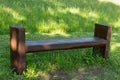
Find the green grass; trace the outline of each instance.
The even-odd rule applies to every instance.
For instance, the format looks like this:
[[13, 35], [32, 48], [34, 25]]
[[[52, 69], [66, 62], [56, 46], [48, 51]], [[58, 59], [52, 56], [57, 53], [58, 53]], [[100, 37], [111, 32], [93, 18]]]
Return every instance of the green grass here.
[[94, 25], [94, 23], [98, 23], [109, 24], [112, 26], [114, 26], [113, 29], [113, 31], [119, 31], [120, 29], [120, 24], [119, 26], [120, 20], [119, 21], [120, 15], [120, 6], [110, 2], [108, 2], [105, 0], [90, 0], [92, 1], [86, 0], [63, 0], [65, 1], [61, 0], [20, 0], [18, 1], [14, 0], [8, 1], [10, 0], [3, 1], [5, 0], [0, 0], [0, 27], [1, 29], [0, 34], [8, 34], [9, 32], [9, 26], [13, 24], [19, 24], [23, 26], [27, 29], [27, 33], [47, 33], [62, 32], [66, 33], [79, 31], [82, 32], [89, 32], [93, 31]]
[[[62, 70], [68, 73], [64, 73], [72, 79], [81, 78], [83, 80], [119, 80], [120, 76], [120, 49], [119, 51], [120, 45], [120, 38], [119, 34], [120, 26], [120, 5], [110, 2], [107, 0], [53, 0], [4, 0], [0, 0], [0, 80], [49, 80], [51, 76], [52, 75], [56, 76], [57, 74], [56, 70], [57, 71]], [[89, 49], [82, 49], [64, 50], [58, 51], [60, 50], [53, 51], [41, 52], [34, 54], [31, 53], [26, 55], [27, 61], [27, 71], [23, 75], [19, 75], [13, 74], [11, 69], [10, 68], [10, 62], [9, 37], [10, 39], [9, 32], [9, 26], [13, 24], [19, 24], [26, 28], [26, 38], [27, 40], [34, 39], [44, 39], [65, 38], [69, 38], [93, 36], [94, 27], [94, 23], [98, 23], [109, 24], [111, 25], [113, 30], [111, 42], [111, 48], [109, 54], [109, 58], [106, 60], [99, 56], [95, 57], [92, 56], [92, 49], [88, 48]], [[56, 77], [54, 77], [53, 80], [56, 80]], [[62, 76], [58, 74], [58, 77]]]

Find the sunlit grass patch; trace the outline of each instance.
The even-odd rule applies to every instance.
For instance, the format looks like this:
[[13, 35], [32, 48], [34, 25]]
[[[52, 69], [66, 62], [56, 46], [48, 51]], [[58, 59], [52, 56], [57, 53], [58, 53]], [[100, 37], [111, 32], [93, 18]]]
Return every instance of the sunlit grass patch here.
[[117, 5], [120, 5], [120, 0], [100, 0], [98, 1], [105, 2], [110, 2]]
[[50, 20], [47, 22], [45, 21], [41, 22], [37, 25], [35, 26], [39, 28], [38, 29], [39, 33], [43, 32], [48, 33], [58, 33], [56, 32], [60, 33], [58, 32], [62, 33], [66, 33], [66, 29], [68, 28], [68, 25], [66, 24], [62, 21], [61, 21], [58, 23], [52, 20]]
[[18, 21], [21, 20], [25, 20], [25, 17], [21, 16], [20, 14], [16, 12], [12, 9], [10, 7], [0, 6], [0, 10], [6, 14], [7, 13], [12, 15], [14, 19]]

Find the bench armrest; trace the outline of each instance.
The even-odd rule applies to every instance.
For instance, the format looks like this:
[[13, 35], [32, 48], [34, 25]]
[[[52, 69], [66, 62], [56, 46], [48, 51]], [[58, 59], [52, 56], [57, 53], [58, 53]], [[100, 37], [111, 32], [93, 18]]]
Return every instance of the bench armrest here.
[[18, 52], [19, 51], [23, 51], [23, 49], [25, 45], [25, 29], [22, 27], [17, 25], [13, 25], [11, 26], [10, 27], [10, 41], [11, 47], [13, 50]]
[[112, 27], [108, 25], [101, 24], [97, 24], [96, 22], [95, 27], [94, 37], [97, 37], [105, 39], [109, 41], [111, 37]]

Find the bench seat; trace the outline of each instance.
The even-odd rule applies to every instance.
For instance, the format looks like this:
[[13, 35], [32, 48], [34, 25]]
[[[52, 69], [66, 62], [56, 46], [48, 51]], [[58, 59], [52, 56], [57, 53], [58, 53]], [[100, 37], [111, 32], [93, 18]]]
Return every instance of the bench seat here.
[[25, 45], [26, 43], [26, 52], [33, 52], [40, 51], [55, 50], [67, 49], [80, 48], [91, 47], [100, 46], [101, 44], [101, 46], [106, 44], [107, 41], [104, 39], [96, 37], [89, 37], [85, 38], [69, 38], [65, 39], [67, 38], [63, 39], [58, 39], [44, 40], [34, 40], [26, 41]]

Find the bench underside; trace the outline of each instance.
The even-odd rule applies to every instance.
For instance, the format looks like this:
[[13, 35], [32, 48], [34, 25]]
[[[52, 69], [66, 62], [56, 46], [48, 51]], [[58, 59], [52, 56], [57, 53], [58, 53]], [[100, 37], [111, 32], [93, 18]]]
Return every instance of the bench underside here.
[[105, 45], [107, 41], [104, 39], [96, 37], [88, 37], [90, 38], [86, 37], [88, 38], [72, 38], [58, 39], [44, 40], [36, 40], [26, 41], [26, 52], [34, 52], [41, 51], [56, 50], [68, 49], [79, 48], [83, 48], [92, 47]]

